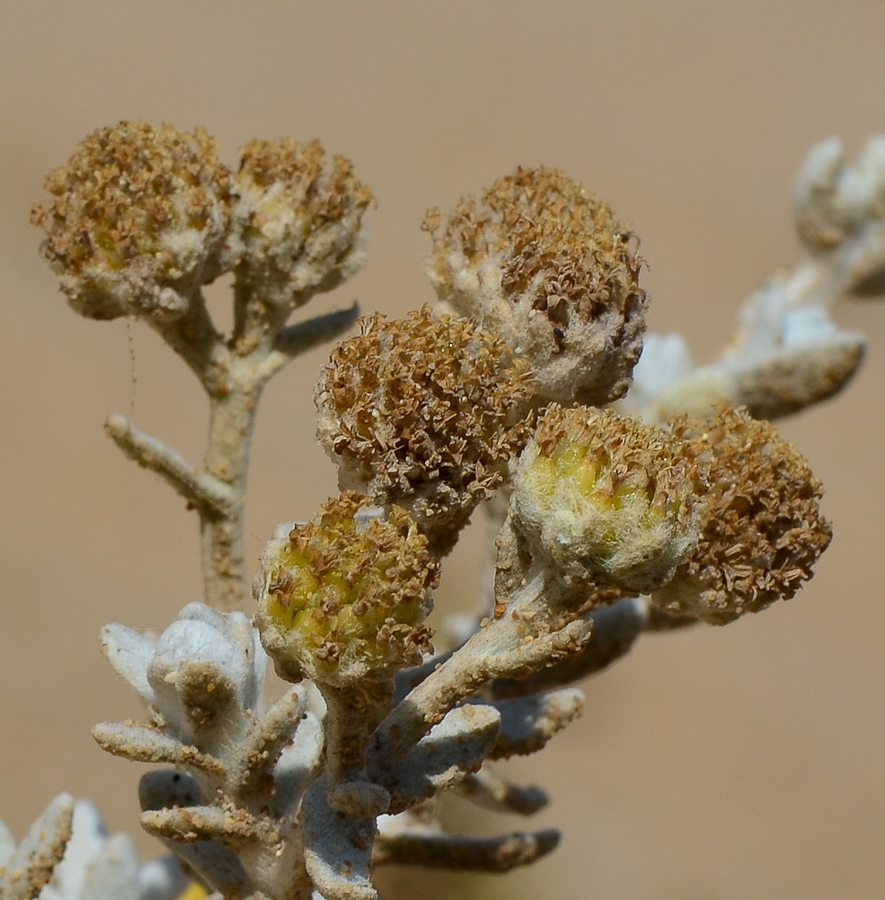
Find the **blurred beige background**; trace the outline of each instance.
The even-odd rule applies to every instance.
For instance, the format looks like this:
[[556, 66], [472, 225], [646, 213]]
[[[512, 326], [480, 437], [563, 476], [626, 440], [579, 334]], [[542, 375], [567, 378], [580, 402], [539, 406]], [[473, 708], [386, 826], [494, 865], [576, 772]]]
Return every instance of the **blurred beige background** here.
[[[2, 625], [0, 631], [0, 814], [18, 836], [54, 794], [63, 789], [98, 801], [112, 829], [135, 829], [137, 765], [104, 757], [88, 735], [93, 722], [139, 716], [139, 706], [99, 654], [98, 629], [109, 620], [159, 628], [200, 593], [195, 520], [165, 485], [128, 463], [101, 432], [105, 414], [115, 410], [199, 460], [206, 422], [202, 399], [187, 371], [145, 327], [83, 321], [68, 309], [37, 252], [39, 236], [26, 220], [45, 178], [90, 130], [123, 118], [164, 120], [186, 129], [201, 123], [217, 136], [228, 161], [251, 136], [321, 138], [331, 151], [347, 154], [379, 199], [371, 218], [373, 262], [348, 286], [312, 306], [318, 312], [358, 297], [364, 309], [399, 314], [432, 298], [421, 264], [429, 243], [417, 226], [429, 205], [447, 206], [520, 165], [558, 165], [609, 201], [640, 234], [653, 298], [650, 328], [685, 332], [699, 358], [710, 358], [731, 334], [737, 303], [779, 266], [791, 265], [799, 251], [790, 223], [790, 180], [810, 145], [838, 133], [855, 153], [868, 133], [885, 130], [885, 8], [880, 0], [564, 2], [222, 2], [4, 1], [0, 3], [0, 118], [3, 128], [0, 209], [2, 469]], [[885, 614], [875, 568], [883, 558], [882, 384], [885, 371], [885, 303], [844, 305], [837, 318], [869, 333], [868, 363], [841, 399], [784, 423], [828, 488], [824, 505], [837, 534], [810, 587], [792, 602], [726, 629], [648, 637], [625, 661], [587, 686], [588, 715], [541, 755], [512, 766], [514, 777], [547, 786], [553, 801], [534, 823], [503, 817], [471, 826], [489, 831], [558, 824], [565, 833], [560, 851], [532, 869], [506, 876], [447, 880], [409, 871], [403, 897], [449, 895], [498, 897], [687, 900], [871, 900], [885, 896], [885, 698]], [[251, 558], [278, 521], [306, 516], [335, 489], [332, 468], [312, 443], [311, 386], [324, 352], [298, 360], [268, 390], [256, 437], [249, 520]], [[439, 605], [469, 598], [477, 559], [465, 552], [448, 565]], [[139, 835], [145, 856], [157, 849]]]

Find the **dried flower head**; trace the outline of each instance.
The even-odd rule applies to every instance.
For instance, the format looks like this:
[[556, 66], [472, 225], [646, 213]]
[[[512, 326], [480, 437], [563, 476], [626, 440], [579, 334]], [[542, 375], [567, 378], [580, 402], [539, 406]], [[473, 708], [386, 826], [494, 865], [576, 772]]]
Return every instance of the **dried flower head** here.
[[317, 386], [316, 401], [319, 412], [318, 436], [323, 446], [340, 467], [342, 488], [360, 486], [379, 504], [395, 503], [407, 508], [430, 538], [434, 552], [445, 552], [477, 503], [490, 497], [506, 473], [508, 460], [520, 451], [530, 431], [525, 418], [531, 393], [523, 362], [515, 360], [506, 342], [476, 329], [468, 320], [448, 317], [434, 321], [428, 307], [403, 319], [388, 321], [378, 314], [362, 321], [362, 334], [337, 346]]
[[122, 122], [115, 126], [97, 130], [84, 140], [68, 162], [49, 176], [45, 186], [54, 197], [48, 205], [34, 205], [31, 220], [48, 234], [41, 250], [57, 275], [72, 307], [87, 318], [110, 319], [129, 314], [171, 321], [187, 312], [201, 286], [234, 266], [236, 254], [228, 245], [230, 218], [229, 172], [216, 158], [216, 142], [198, 127], [191, 135], [164, 124], [159, 126], [141, 122]]
[[565, 409], [552, 405], [545, 413], [516, 466], [511, 511], [518, 528], [525, 534], [534, 551], [550, 559], [566, 576], [579, 581], [599, 581], [645, 594], [667, 582], [697, 542], [692, 494], [694, 483], [691, 462], [681, 457], [677, 441], [668, 433], [607, 410], [576, 407]]
[[632, 369], [641, 354], [646, 294], [638, 285], [642, 261], [630, 246], [631, 232], [614, 220], [610, 209], [576, 182], [554, 169], [521, 169], [495, 183], [478, 198], [465, 198], [445, 220], [437, 210], [430, 210], [423, 225], [434, 241], [427, 272], [444, 306], [476, 320], [482, 328], [503, 336], [519, 355], [530, 361], [533, 383], [539, 396], [565, 404], [601, 405], [621, 397], [630, 385]]
[[306, 144], [287, 139], [276, 140], [253, 140], [240, 150], [240, 168], [233, 181], [240, 198], [238, 212], [244, 219], [242, 237], [246, 251], [237, 273], [238, 282], [259, 291], [263, 299], [278, 306], [298, 306], [307, 301], [312, 294], [330, 290], [357, 272], [367, 261], [366, 234], [363, 216], [372, 198], [372, 192], [354, 176], [352, 162], [341, 156], [327, 157], [319, 141]]
[[653, 601], [667, 612], [692, 615], [715, 624], [725, 624], [748, 612], [758, 612], [779, 599], [791, 599], [805, 579], [811, 578], [811, 568], [833, 536], [829, 522], [819, 514], [820, 485], [802, 455], [780, 437], [772, 423], [752, 419], [744, 409], [724, 409], [713, 419], [697, 419], [681, 416], [671, 423], [671, 432], [683, 442], [683, 453], [697, 463], [705, 494], [705, 507], [699, 522], [700, 538], [697, 548], [679, 568], [672, 582], [653, 595]]
[[314, 522], [294, 527], [271, 540], [266, 546], [254, 587], [258, 608], [256, 622], [264, 645], [281, 677], [295, 682], [305, 676], [319, 683], [347, 689], [388, 679], [397, 669], [419, 663], [424, 653], [429, 652], [431, 631], [422, 623], [431, 606], [430, 592], [438, 580], [438, 565], [427, 549], [427, 542], [406, 512], [393, 506], [384, 519], [362, 494], [346, 493], [324, 504]]

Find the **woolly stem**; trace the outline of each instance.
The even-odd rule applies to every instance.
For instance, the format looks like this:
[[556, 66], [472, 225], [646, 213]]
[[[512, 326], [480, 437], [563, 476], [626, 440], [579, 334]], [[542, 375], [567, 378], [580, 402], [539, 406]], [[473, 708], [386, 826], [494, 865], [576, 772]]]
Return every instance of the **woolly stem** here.
[[332, 784], [358, 781], [365, 774], [369, 736], [373, 727], [383, 714], [393, 690], [392, 681], [386, 693], [387, 701], [366, 707], [364, 693], [335, 688], [324, 684], [318, 685], [327, 705], [324, 729], [326, 752], [326, 770]]
[[205, 471], [228, 487], [237, 501], [226, 508], [200, 507], [201, 555], [206, 603], [222, 612], [245, 608], [248, 595], [244, 548], [244, 499], [255, 416], [261, 386], [245, 390], [232, 378], [233, 388], [227, 396], [210, 396], [210, 425], [206, 454], [204, 459]]
[[228, 341], [216, 330], [202, 297], [195, 294], [187, 314], [172, 323], [150, 320], [151, 325], [197, 376], [208, 397], [210, 409], [209, 430], [201, 474], [176, 450], [133, 427], [123, 416], [111, 415], [106, 425], [107, 432], [128, 457], [160, 475], [195, 508], [200, 518], [201, 556], [205, 603], [223, 612], [246, 609], [249, 593], [244, 548], [244, 502], [255, 417], [262, 390], [271, 377], [293, 358], [349, 328], [358, 312], [357, 306], [286, 327], [291, 308], [269, 305], [238, 282], [234, 288], [234, 329]]
[[375, 732], [372, 750], [373, 762], [388, 769], [394, 767], [446, 713], [492, 678], [523, 676], [579, 651], [590, 637], [593, 622], [587, 615], [564, 624], [545, 596], [551, 591], [546, 567], [532, 563], [523, 581], [512, 593], [502, 615], [487, 621], [461, 648], [412, 690], [391, 712]]
[[141, 466], [157, 473], [189, 503], [198, 508], [205, 507], [219, 511], [235, 505], [236, 499], [228, 486], [206, 474], [199, 474], [183, 456], [162, 442], [136, 427], [121, 414], [112, 414], [105, 423], [105, 430], [125, 455]]

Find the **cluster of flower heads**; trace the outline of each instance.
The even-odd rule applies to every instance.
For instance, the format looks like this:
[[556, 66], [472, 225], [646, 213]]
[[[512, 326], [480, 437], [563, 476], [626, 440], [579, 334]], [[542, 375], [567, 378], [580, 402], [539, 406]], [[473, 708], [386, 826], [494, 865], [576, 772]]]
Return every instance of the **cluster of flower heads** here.
[[33, 207], [32, 220], [47, 232], [42, 251], [56, 272], [72, 307], [86, 317], [105, 320], [129, 314], [168, 323], [182, 317], [199, 301], [200, 287], [231, 270], [247, 288], [262, 287], [266, 304], [288, 307], [299, 305], [316, 292], [328, 290], [359, 269], [366, 260], [363, 215], [371, 200], [371, 192], [352, 176], [351, 164], [342, 157], [327, 157], [319, 143], [299, 144], [291, 140], [253, 141], [241, 150], [240, 171], [230, 171], [216, 156], [216, 142], [200, 128], [190, 133], [142, 122], [122, 122], [87, 136], [67, 163], [49, 176], [46, 186], [53, 200]]
[[579, 583], [611, 584], [649, 597], [665, 613], [724, 624], [794, 595], [831, 539], [831, 527], [818, 510], [822, 487], [799, 452], [780, 437], [772, 424], [752, 419], [745, 410], [724, 408], [704, 420], [681, 415], [663, 427], [653, 427], [612, 412], [578, 408], [562, 410], [554, 406], [543, 416], [535, 436], [516, 465], [511, 511], [515, 524], [543, 560]]
[[[376, 316], [364, 321], [362, 334], [337, 347], [316, 388], [320, 441], [340, 467], [340, 486], [365, 491], [379, 506], [404, 505], [429, 537], [432, 553], [447, 553], [475, 505], [512, 479], [510, 518], [531, 556], [544, 561], [563, 583], [612, 601], [625, 592], [647, 595], [667, 613], [722, 623], [792, 595], [830, 539], [829, 525], [818, 513], [820, 486], [799, 454], [779, 438], [773, 426], [755, 421], [745, 411], [724, 409], [704, 419], [683, 417], [654, 426], [600, 407], [626, 391], [641, 348], [645, 296], [638, 284], [640, 261], [629, 250], [630, 231], [614, 223], [610, 210], [559, 171], [519, 169], [476, 199], [464, 200], [447, 219], [434, 209], [424, 226], [434, 234], [429, 273], [443, 301], [438, 319], [426, 309], [394, 322]], [[542, 407], [553, 397], [566, 399], [546, 406], [533, 431], [532, 409]], [[597, 364], [600, 371], [588, 381], [584, 376]]]
[[[484, 761], [536, 750], [581, 711], [580, 692], [554, 690], [623, 654], [657, 609], [663, 624], [700, 620], [720, 625], [793, 596], [831, 539], [830, 525], [819, 513], [821, 486], [800, 454], [744, 408], [721, 407], [702, 418], [680, 415], [653, 424], [605, 408], [626, 394], [642, 349], [647, 301], [631, 233], [600, 200], [556, 169], [518, 169], [446, 216], [432, 209], [424, 223], [434, 242], [427, 269], [440, 303], [394, 321], [377, 314], [361, 321], [361, 333], [336, 347], [315, 388], [319, 441], [339, 467], [340, 496], [327, 502], [309, 524], [281, 526], [266, 547], [254, 583], [255, 621], [192, 603], [158, 640], [112, 625], [104, 634], [110, 663], [138, 690], [152, 714], [148, 725], [102, 725], [93, 734], [105, 750], [134, 760], [171, 763], [178, 771], [150, 773], [142, 783], [143, 826], [161, 838], [223, 895], [375, 900], [370, 867], [394, 859], [460, 866], [479, 852], [485, 868], [502, 870], [537, 858], [556, 844], [549, 833], [457, 845], [426, 829], [379, 832], [379, 815], [410, 813], [444, 789], [462, 786], [491, 800], [497, 785], [479, 775]], [[366, 261], [364, 214], [373, 197], [343, 157], [327, 157], [318, 142], [252, 141], [241, 150], [239, 171], [227, 170], [205, 132], [126, 122], [93, 133], [47, 183], [52, 202], [34, 207], [33, 220], [47, 232], [43, 249], [75, 311], [97, 320], [136, 315], [158, 326], [183, 320], [202, 303], [200, 287], [226, 272], [234, 272], [235, 319], [260, 306], [252, 350], [287, 355], [255, 334], [278, 336], [290, 311], [353, 275]], [[495, 497], [500, 515], [494, 594], [482, 626], [436, 668], [420, 665], [433, 650], [426, 621], [440, 566], [476, 506]], [[806, 173], [799, 225], [806, 242], [823, 252], [882, 209], [885, 152], [879, 142], [866, 152], [857, 184], [841, 172], [832, 147]], [[262, 685], [267, 657], [285, 681], [311, 680], [325, 699], [325, 712], [313, 712], [310, 690], [294, 689], [265, 710]], [[31, 880], [47, 880], [70, 830], [70, 798], [59, 805], [57, 833]], [[538, 809], [537, 800], [507, 786], [507, 808]], [[184, 483], [203, 484], [175, 458], [165, 468]], [[225, 440], [247, 442], [250, 426], [230, 421]]]
[[[531, 432], [530, 415], [518, 422], [521, 439], [500, 449], [512, 480], [509, 516], [531, 558], [544, 564], [557, 594], [566, 591], [585, 602], [591, 594], [606, 604], [628, 594], [645, 594], [666, 614], [723, 624], [793, 595], [831, 539], [830, 525], [819, 513], [821, 487], [802, 456], [769, 423], [751, 418], [745, 409], [725, 408], [706, 418], [681, 416], [657, 426], [606, 409], [550, 404]], [[454, 462], [429, 468], [425, 463], [446, 445], [427, 441], [428, 405], [440, 400], [432, 391], [422, 396], [424, 411], [402, 400], [407, 383], [414, 392], [427, 391], [420, 374], [435, 378], [426, 354], [397, 353], [361, 355], [362, 337], [349, 342], [343, 358], [336, 354], [321, 384], [321, 434], [328, 449], [354, 468], [358, 464], [373, 501], [393, 510], [435, 494], [437, 510], [443, 506], [444, 489], [463, 496], [467, 491], [451, 474]], [[391, 324], [401, 336], [418, 322], [422, 328], [433, 323], [425, 314]], [[486, 388], [473, 402], [499, 402], [491, 387], [495, 373], [488, 372]], [[436, 522], [428, 515], [417, 517], [419, 529], [436, 536]], [[341, 373], [342, 358], [347, 360], [347, 380], [334, 391], [334, 376]], [[430, 551], [439, 555], [450, 547], [431, 540]], [[436, 440], [446, 435], [443, 427], [434, 432]], [[402, 473], [421, 473], [410, 482]], [[489, 437], [485, 432], [481, 446], [487, 450]], [[490, 486], [502, 483], [500, 470]]]

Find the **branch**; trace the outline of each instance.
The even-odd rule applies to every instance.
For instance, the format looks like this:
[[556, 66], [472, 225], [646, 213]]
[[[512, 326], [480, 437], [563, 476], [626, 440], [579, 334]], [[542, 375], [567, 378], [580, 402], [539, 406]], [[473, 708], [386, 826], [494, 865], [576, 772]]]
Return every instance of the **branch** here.
[[495, 812], [505, 812], [531, 816], [549, 803], [548, 795], [540, 788], [533, 786], [518, 786], [487, 766], [483, 766], [479, 771], [460, 782], [455, 788], [457, 794], [477, 805]]
[[435, 834], [416, 834], [402, 833], [395, 836], [379, 836], [376, 842], [373, 858], [374, 865], [403, 864], [468, 871], [503, 872], [531, 863], [551, 852], [558, 845], [560, 837], [558, 830], [551, 829], [530, 833], [515, 833], [493, 838], [481, 838]]
[[[495, 617], [489, 619], [447, 660], [415, 687], [389, 714], [374, 733], [370, 765], [393, 769], [426, 733], [463, 699], [472, 695], [489, 680], [500, 678], [521, 678], [580, 652], [590, 639], [593, 623], [589, 613], [575, 613], [563, 602], [559, 585], [551, 581], [548, 570], [542, 565], [532, 563], [520, 577], [507, 566], [496, 588], [500, 594]], [[499, 554], [508, 552], [502, 543]]]
[[189, 503], [211, 516], [229, 516], [234, 514], [240, 501], [235, 491], [219, 480], [208, 474], [198, 474], [192, 465], [180, 454], [159, 440], [138, 429], [120, 414], [111, 414], [105, 425], [105, 430], [127, 457], [133, 460], [141, 466], [157, 473]]
[[517, 677], [526, 672], [541, 668], [580, 650], [590, 636], [593, 622], [588, 618], [575, 620], [552, 634], [540, 635], [528, 640], [509, 617], [494, 619], [481, 629], [458, 652], [414, 689], [388, 716], [376, 732], [373, 753], [379, 764], [394, 768], [415, 744], [462, 699], [473, 694], [488, 680], [499, 677]]
[[376, 832], [375, 818], [376, 812], [363, 818], [342, 815], [329, 804], [328, 781], [322, 778], [315, 781], [305, 796], [301, 809], [304, 846], [304, 861], [311, 880], [322, 896], [328, 900], [379, 900], [370, 879], [372, 849]]
[[312, 318], [283, 328], [279, 333], [271, 351], [263, 365], [263, 370], [268, 377], [296, 357], [320, 345], [334, 340], [351, 328], [361, 312], [357, 301], [348, 308]]
[[627, 598], [605, 607], [594, 610], [592, 614], [593, 630], [589, 641], [580, 652], [556, 664], [532, 673], [520, 680], [508, 679], [497, 679], [490, 686], [491, 696], [496, 699], [524, 696], [551, 690], [587, 677], [604, 669], [629, 651], [637, 638], [648, 626], [648, 604], [640, 598]]
[[103, 723], [95, 726], [92, 731], [93, 737], [102, 749], [114, 755], [134, 761], [149, 763], [166, 763], [180, 767], [194, 769], [216, 777], [225, 777], [226, 767], [223, 761], [214, 756], [200, 751], [196, 746], [184, 744], [171, 736], [143, 726]]

